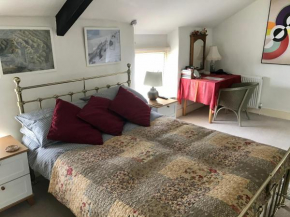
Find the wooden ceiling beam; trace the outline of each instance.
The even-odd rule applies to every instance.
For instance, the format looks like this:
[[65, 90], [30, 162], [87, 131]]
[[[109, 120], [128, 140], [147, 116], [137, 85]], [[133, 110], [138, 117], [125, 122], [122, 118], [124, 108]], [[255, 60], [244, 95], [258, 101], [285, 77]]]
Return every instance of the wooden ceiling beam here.
[[60, 36], [64, 36], [66, 33], [76, 21], [89, 5], [93, 0], [67, 0], [60, 10], [57, 14], [56, 17], [57, 35]]

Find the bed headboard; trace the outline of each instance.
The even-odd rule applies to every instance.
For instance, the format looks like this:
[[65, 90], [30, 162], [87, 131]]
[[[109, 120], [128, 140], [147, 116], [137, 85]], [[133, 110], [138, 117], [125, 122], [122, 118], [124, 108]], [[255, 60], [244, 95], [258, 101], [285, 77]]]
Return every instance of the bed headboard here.
[[[56, 99], [60, 97], [69, 96], [70, 96], [71, 101], [74, 94], [78, 94], [81, 93], [85, 96], [88, 91], [94, 91], [98, 92], [100, 89], [109, 88], [113, 86], [119, 86], [117, 85], [128, 84], [129, 88], [130, 87], [131, 81], [131, 65], [129, 62], [127, 65], [128, 69], [126, 71], [122, 72], [113, 73], [109, 74], [90, 77], [86, 77], [82, 78], [63, 81], [50, 83], [36, 85], [23, 87], [20, 86], [21, 79], [18, 77], [14, 77], [14, 82], [16, 86], [15, 91], [17, 98], [17, 104], [19, 108], [19, 113], [21, 114], [25, 112], [24, 107], [25, 104], [32, 103], [39, 103], [39, 108], [42, 109], [42, 101], [52, 99]], [[79, 91], [75, 92], [69, 92], [65, 94], [61, 94], [59, 95], [57, 94], [52, 96], [40, 98], [24, 101], [22, 97], [23, 91], [26, 90], [33, 89], [50, 86], [57, 85], [65, 84], [69, 83], [73, 83], [74, 82], [83, 82], [83, 89]], [[86, 89], [86, 81], [89, 80], [107, 77], [118, 75], [122, 75], [120, 74], [127, 74], [127, 81], [123, 82], [119, 82], [116, 84], [108, 84], [105, 86], [99, 87], [95, 87], [91, 89]]]

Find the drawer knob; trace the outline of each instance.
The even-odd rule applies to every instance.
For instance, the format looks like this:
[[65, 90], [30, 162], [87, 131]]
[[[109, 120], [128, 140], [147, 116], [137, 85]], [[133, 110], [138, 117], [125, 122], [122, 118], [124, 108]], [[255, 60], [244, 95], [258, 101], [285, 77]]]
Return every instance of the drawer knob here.
[[166, 106], [169, 108], [171, 106]]
[[5, 189], [4, 185], [3, 187], [2, 185], [1, 190], [4, 191]]

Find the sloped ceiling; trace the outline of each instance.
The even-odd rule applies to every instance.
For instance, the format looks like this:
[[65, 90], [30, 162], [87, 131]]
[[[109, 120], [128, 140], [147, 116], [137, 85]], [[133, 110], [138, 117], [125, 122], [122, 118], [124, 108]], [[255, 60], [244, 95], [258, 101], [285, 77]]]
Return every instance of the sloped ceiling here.
[[[140, 34], [165, 34], [170, 32], [180, 26], [186, 26], [213, 27], [224, 20], [250, 4], [256, 0], [94, 0], [89, 6], [86, 11], [82, 14], [81, 18], [86, 19], [101, 19], [121, 21], [130, 23], [133, 19], [137, 19], [138, 23], [135, 27], [135, 33]], [[0, 16], [55, 16], [66, 0], [0, 0]]]

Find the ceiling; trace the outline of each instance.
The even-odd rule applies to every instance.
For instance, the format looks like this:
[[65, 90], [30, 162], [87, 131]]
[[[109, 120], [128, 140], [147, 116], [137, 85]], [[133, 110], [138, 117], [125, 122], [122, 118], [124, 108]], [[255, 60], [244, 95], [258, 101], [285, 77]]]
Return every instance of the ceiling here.
[[[229, 17], [256, 0], [94, 0], [82, 15], [81, 18], [86, 19], [102, 19], [113, 20], [130, 23], [133, 19], [137, 19], [138, 23], [135, 27], [135, 33], [140, 34], [166, 34], [181, 26], [213, 27], [225, 19]], [[66, 0], [0, 0], [0, 16], [55, 16]]]

